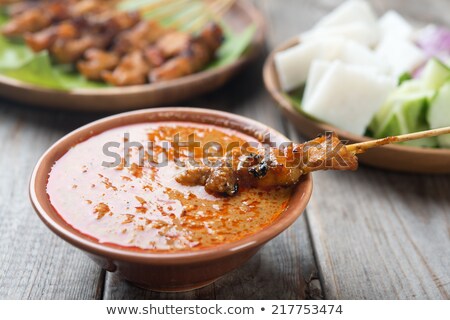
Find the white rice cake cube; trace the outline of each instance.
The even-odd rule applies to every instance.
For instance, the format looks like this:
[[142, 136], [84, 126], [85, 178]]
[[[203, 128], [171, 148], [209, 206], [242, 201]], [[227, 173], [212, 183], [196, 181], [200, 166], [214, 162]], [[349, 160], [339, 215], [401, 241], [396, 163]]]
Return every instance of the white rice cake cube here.
[[376, 50], [376, 54], [389, 65], [392, 76], [398, 77], [407, 72], [412, 72], [426, 61], [426, 56], [424, 52], [411, 41], [407, 39], [404, 39], [392, 36], [387, 36], [382, 39]]
[[371, 6], [367, 1], [359, 0], [350, 0], [345, 2], [319, 21], [314, 28], [325, 28], [334, 27], [347, 24], [351, 21], [352, 22], [360, 22], [375, 25], [377, 21], [377, 17], [373, 10]]
[[370, 47], [375, 47], [379, 40], [379, 30], [375, 24], [370, 24], [363, 22], [357, 21], [341, 25], [330, 27], [314, 29], [305, 33], [300, 36], [300, 41], [309, 41], [313, 39], [319, 39], [325, 37], [340, 37], [351, 40], [355, 41], [365, 46]]
[[304, 111], [314, 117], [339, 128], [358, 135], [363, 135], [372, 118], [382, 105], [389, 95], [396, 88], [396, 79], [382, 75], [364, 67], [347, 65], [339, 61], [334, 61], [329, 67], [319, 82], [315, 87], [314, 91], [303, 106]]
[[317, 58], [328, 60], [334, 59], [341, 50], [344, 40], [342, 39], [327, 39], [329, 38], [316, 41], [311, 41], [307, 43], [301, 43], [298, 45], [276, 54], [274, 60], [282, 89], [287, 92], [299, 87], [306, 82], [310, 66], [313, 60]]
[[411, 39], [413, 35], [414, 31], [413, 26], [409, 23], [397, 12], [393, 10], [388, 11], [379, 19], [378, 24], [380, 32], [380, 35], [382, 38], [390, 36], [406, 39]]
[[286, 92], [290, 91], [303, 85], [307, 80], [312, 62], [317, 59], [326, 61], [339, 60], [350, 64], [365, 65], [376, 68], [379, 68], [380, 72], [388, 72], [389, 68], [373, 51], [353, 41], [343, 39], [338, 37], [336, 38], [330, 38], [318, 39], [300, 44], [275, 55], [275, 64], [278, 74], [281, 87]]

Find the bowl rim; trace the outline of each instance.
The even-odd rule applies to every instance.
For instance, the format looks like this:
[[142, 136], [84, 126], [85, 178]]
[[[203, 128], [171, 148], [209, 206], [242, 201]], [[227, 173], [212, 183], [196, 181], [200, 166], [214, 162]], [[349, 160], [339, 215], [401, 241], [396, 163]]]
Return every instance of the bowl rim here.
[[[271, 51], [264, 64], [263, 71], [263, 79], [266, 89], [275, 101], [277, 102], [277, 106], [287, 113], [304, 121], [308, 121], [314, 124], [323, 131], [334, 131], [341, 137], [347, 138], [355, 142], [361, 142], [373, 140], [371, 137], [358, 135], [322, 122], [314, 120], [298, 112], [290, 101], [284, 96], [279, 84], [278, 75], [272, 70], [275, 66], [275, 62], [274, 58], [277, 53], [285, 50], [301, 43], [301, 36], [296, 36], [287, 40], [279, 45]], [[446, 156], [450, 157], [450, 149], [440, 148], [433, 148], [417, 147], [401, 145], [386, 145], [379, 148], [386, 148], [400, 152], [411, 153], [419, 153], [433, 155]]]
[[[290, 140], [277, 131], [257, 121], [241, 116], [222, 111], [200, 108], [172, 107], [163, 107], [127, 112], [103, 118], [83, 126], [62, 137], [49, 148], [40, 158], [34, 168], [29, 182], [29, 197], [33, 207], [40, 218], [55, 234], [76, 247], [84, 251], [116, 260], [145, 264], [160, 265], [176, 265], [190, 263], [196, 263], [229, 256], [261, 246], [279, 234], [293, 224], [304, 211], [312, 193], [312, 174], [305, 175], [302, 180], [294, 189], [287, 208], [273, 223], [257, 232], [237, 241], [195, 251], [165, 252], [159, 253], [128, 249], [101, 243], [94, 239], [90, 239], [61, 219], [61, 223], [54, 220], [42, 205], [42, 199], [52, 206], [46, 191], [47, 181], [49, 170], [40, 172], [45, 161], [49, 161], [52, 152], [59, 149], [68, 140], [76, 138], [86, 134], [91, 137], [111, 129], [132, 124], [151, 122], [144, 116], [159, 113], [179, 114], [193, 114], [212, 119], [223, 119], [235, 122], [239, 125], [244, 125], [256, 132], [269, 132], [275, 134], [278, 138]], [[120, 124], [113, 125], [99, 131], [93, 130], [99, 126], [117, 122], [120, 118]], [[126, 120], [137, 116], [142, 116], [142, 121], [126, 123]], [[45, 175], [44, 184], [37, 184], [37, 178]], [[59, 215], [56, 210], [52, 209], [54, 214]], [[179, 121], [168, 119], [166, 121]], [[56, 159], [51, 162], [53, 164]]]
[[263, 47], [267, 31], [267, 25], [264, 17], [260, 10], [251, 2], [247, 0], [238, 0], [232, 6], [238, 6], [241, 10], [245, 11], [252, 20], [249, 25], [254, 24], [256, 29], [251, 42], [246, 50], [238, 59], [231, 63], [217, 67], [205, 70], [179, 78], [158, 83], [150, 83], [139, 85], [120, 87], [115, 86], [102, 88], [77, 88], [69, 90], [62, 90], [44, 87], [19, 80], [0, 74], [0, 84], [9, 87], [22, 89], [45, 94], [56, 94], [66, 96], [107, 96], [116, 96], [131, 95], [146, 92], [150, 92], [180, 87], [185, 86], [191, 83], [200, 82], [219, 75], [230, 69], [238, 68], [246, 64], [257, 56]]

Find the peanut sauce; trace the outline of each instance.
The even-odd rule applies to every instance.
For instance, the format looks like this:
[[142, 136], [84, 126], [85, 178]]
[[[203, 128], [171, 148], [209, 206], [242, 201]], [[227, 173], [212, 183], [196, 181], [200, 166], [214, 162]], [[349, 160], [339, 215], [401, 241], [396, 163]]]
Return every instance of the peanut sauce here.
[[[202, 158], [202, 147], [207, 143], [212, 141], [220, 143], [224, 150], [229, 143], [237, 142], [241, 145], [247, 142], [258, 142], [253, 138], [237, 131], [214, 126], [183, 122], [157, 122], [116, 128], [102, 133], [76, 145], [57, 161], [50, 172], [47, 187], [48, 196], [54, 208], [67, 223], [80, 232], [100, 242], [138, 250], [161, 251], [194, 250], [215, 246], [236, 241], [254, 233], [271, 224], [286, 209], [292, 189], [280, 187], [264, 190], [254, 188], [240, 191], [235, 197], [227, 197], [208, 194], [202, 186], [184, 186], [175, 181], [174, 176], [184, 170], [181, 161], [175, 161], [177, 156], [184, 161], [188, 159], [189, 153], [188, 148], [180, 148], [178, 155], [175, 151], [174, 137], [178, 132], [180, 141], [188, 141], [189, 134], [194, 134], [195, 138], [200, 144], [199, 148], [194, 149], [194, 159]], [[110, 147], [108, 151], [115, 152], [120, 161], [113, 166], [103, 166], [102, 162], [113, 162], [114, 158], [102, 150], [107, 142], [116, 142], [118, 147]], [[133, 146], [126, 149], [124, 144], [138, 141], [142, 146]], [[162, 161], [165, 156], [168, 160], [166, 165], [156, 166], [151, 164]], [[129, 158], [128, 166], [125, 160], [124, 150], [128, 150]], [[152, 154], [148, 149], [148, 142], [153, 142]], [[208, 152], [221, 150], [216, 146], [212, 146]], [[124, 133], [130, 136], [124, 139]]]

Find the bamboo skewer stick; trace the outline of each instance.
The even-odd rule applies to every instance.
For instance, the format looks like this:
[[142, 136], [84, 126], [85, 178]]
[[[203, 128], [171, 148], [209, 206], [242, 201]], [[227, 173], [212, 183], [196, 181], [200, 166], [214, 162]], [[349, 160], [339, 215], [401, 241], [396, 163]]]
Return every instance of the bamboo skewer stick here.
[[149, 18], [161, 21], [167, 19], [174, 18], [167, 26], [170, 27], [181, 29], [192, 32], [198, 32], [204, 24], [211, 20], [220, 21], [223, 15], [230, 10], [236, 0], [155, 0], [139, 8], [140, 12], [145, 15], [149, 14]]
[[363, 142], [350, 145], [346, 146], [347, 150], [354, 153], [354, 154], [358, 154], [363, 153], [369, 149], [389, 144], [414, 140], [431, 137], [447, 134], [450, 134], [450, 127], [443, 128], [435, 129], [413, 133], [396, 136], [393, 136], [380, 139]]

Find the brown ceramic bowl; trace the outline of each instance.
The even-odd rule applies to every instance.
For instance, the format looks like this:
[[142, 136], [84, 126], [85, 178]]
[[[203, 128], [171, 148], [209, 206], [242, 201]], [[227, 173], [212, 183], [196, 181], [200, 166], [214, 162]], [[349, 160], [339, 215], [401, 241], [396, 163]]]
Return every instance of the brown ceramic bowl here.
[[31, 105], [42, 106], [65, 110], [69, 109], [90, 112], [113, 112], [166, 105], [180, 102], [217, 89], [222, 86], [234, 76], [240, 72], [244, 66], [257, 57], [264, 45], [266, 22], [259, 10], [250, 2], [246, 0], [237, 0], [223, 18], [232, 29], [238, 33], [253, 25], [257, 28], [248, 50], [235, 62], [219, 67], [207, 70], [177, 79], [158, 83], [125, 87], [115, 87], [95, 89], [76, 89], [68, 91], [57, 90], [40, 87], [0, 75], [0, 96]]
[[[450, 149], [439, 149], [412, 147], [399, 145], [390, 145], [370, 150], [364, 154], [359, 155], [360, 162], [372, 166], [397, 171], [419, 173], [450, 173]], [[356, 135], [324, 123], [313, 120], [301, 114], [283, 92], [280, 86], [277, 73], [275, 68], [274, 57], [277, 52], [285, 50], [299, 43], [298, 36], [281, 45], [273, 51], [267, 59], [264, 68], [264, 80], [266, 88], [286, 116], [294, 125], [298, 132], [310, 139], [317, 137], [318, 134], [322, 134], [326, 131], [333, 131], [337, 133], [340, 138], [347, 140], [351, 143], [355, 143], [372, 140], [371, 138], [363, 136]]]
[[288, 207], [273, 224], [254, 234], [235, 242], [196, 251], [172, 253], [152, 253], [141, 251], [136, 251], [100, 243], [76, 231], [63, 220], [52, 206], [46, 192], [46, 186], [49, 173], [54, 163], [76, 144], [102, 132], [116, 127], [139, 123], [162, 121], [187, 121], [221, 126], [234, 129], [258, 138], [265, 133], [270, 132], [273, 140], [277, 142], [288, 141], [286, 137], [262, 124], [243, 117], [227, 113], [204, 109], [186, 108], [160, 108], [131, 112], [112, 116], [87, 125], [67, 135], [54, 144], [39, 160], [32, 175], [30, 183], [30, 197], [37, 214], [48, 227], [61, 238], [87, 253], [95, 261], [106, 270], [117, 273], [121, 277], [139, 286], [159, 291], [185, 291], [205, 286], [244, 263], [251, 257], [266, 243], [291, 225], [303, 212], [310, 198], [312, 190], [312, 179], [310, 175], [304, 176], [294, 190]]

